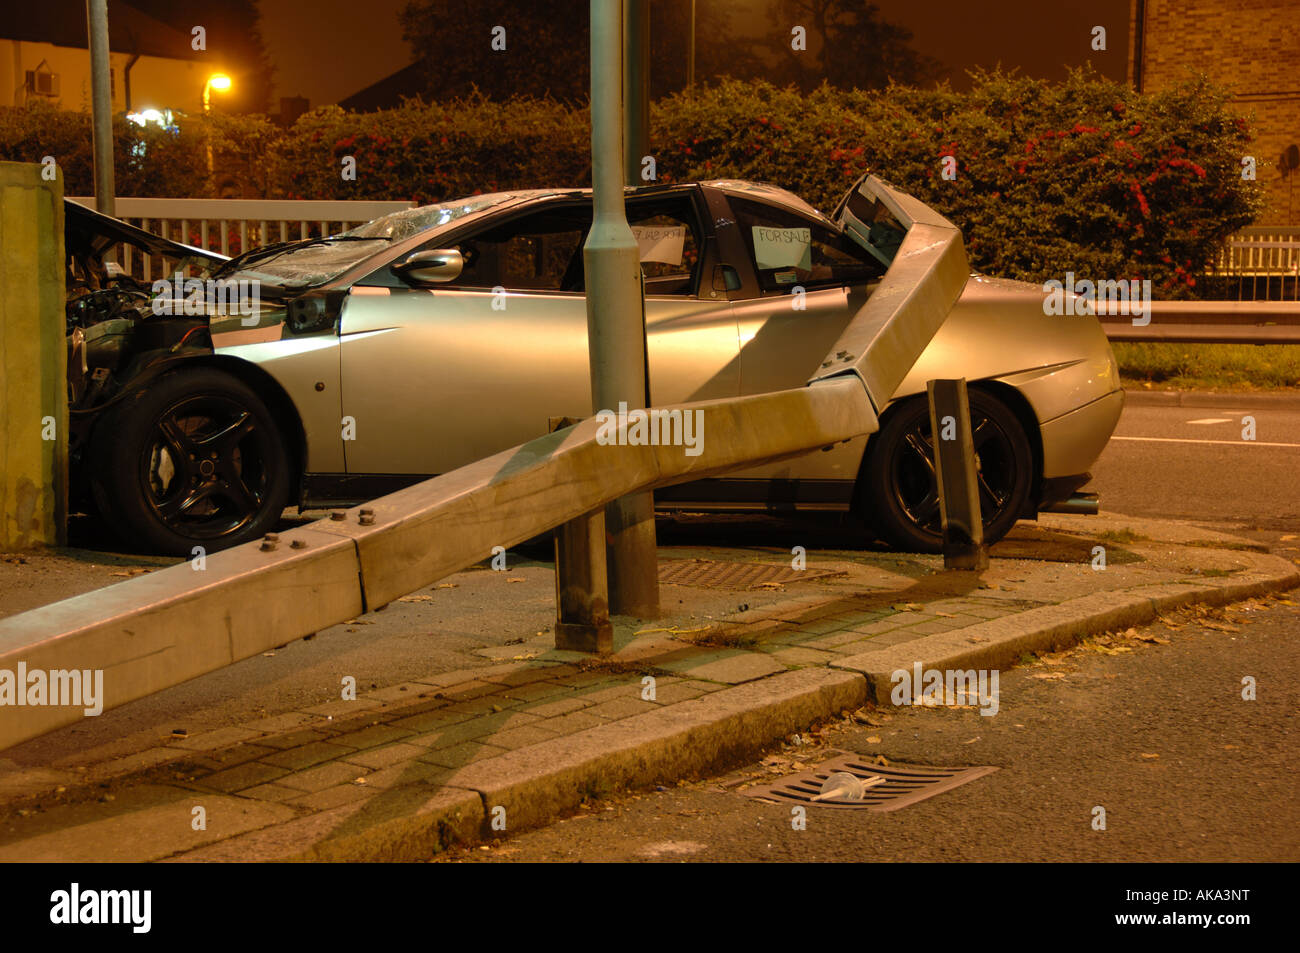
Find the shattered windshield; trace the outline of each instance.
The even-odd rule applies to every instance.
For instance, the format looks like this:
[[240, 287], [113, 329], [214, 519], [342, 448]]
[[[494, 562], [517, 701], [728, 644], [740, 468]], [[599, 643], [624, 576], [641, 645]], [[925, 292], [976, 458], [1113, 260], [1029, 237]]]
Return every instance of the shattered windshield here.
[[330, 281], [348, 269], [391, 244], [428, 229], [438, 227], [528, 193], [495, 193], [395, 212], [336, 235], [255, 250], [245, 257], [231, 263], [238, 274], [288, 288], [312, 287]]
[[443, 225], [527, 193], [494, 193], [404, 210], [387, 215], [342, 233], [342, 237], [377, 238], [398, 241], [430, 228]]

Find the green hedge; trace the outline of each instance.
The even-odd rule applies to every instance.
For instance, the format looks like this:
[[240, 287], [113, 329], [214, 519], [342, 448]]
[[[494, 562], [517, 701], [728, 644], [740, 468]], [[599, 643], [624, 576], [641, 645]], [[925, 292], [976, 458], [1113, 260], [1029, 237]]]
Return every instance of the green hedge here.
[[[653, 128], [663, 174], [681, 180], [722, 176], [763, 179], [787, 186], [815, 206], [830, 210], [859, 173], [873, 171], [945, 214], [963, 230], [972, 264], [992, 274], [1041, 281], [1072, 271], [1081, 277], [1151, 279], [1162, 297], [1193, 294], [1196, 278], [1226, 236], [1251, 222], [1262, 207], [1262, 192], [1239, 173], [1250, 140], [1245, 122], [1229, 113], [1226, 95], [1201, 79], [1148, 96], [1078, 71], [1059, 85], [995, 72], [978, 74], [970, 92], [892, 87], [884, 92], [842, 92], [825, 86], [808, 96], [789, 90], [727, 82], [695, 98], [675, 97], [659, 103]], [[956, 158], [956, 179], [945, 181], [940, 168], [944, 155]]]
[[[405, 108], [371, 113], [350, 113], [333, 106], [302, 116], [278, 145], [271, 160], [271, 178], [281, 198], [406, 199], [423, 204], [483, 192], [525, 188], [590, 184], [589, 129], [586, 111], [567, 108], [551, 100], [514, 99], [502, 102], [476, 97], [469, 100], [429, 105], [411, 102]], [[356, 180], [343, 179], [343, 158], [350, 156], [356, 160]]]
[[[1072, 271], [1081, 278], [1151, 279], [1161, 297], [1196, 295], [1198, 276], [1226, 236], [1252, 221], [1262, 205], [1262, 192], [1239, 175], [1250, 138], [1246, 123], [1232, 114], [1225, 93], [1200, 78], [1152, 95], [1139, 93], [1081, 70], [1058, 84], [998, 72], [977, 74], [970, 92], [894, 86], [882, 91], [841, 91], [825, 86], [811, 93], [734, 80], [659, 100], [652, 109], [651, 140], [660, 182], [729, 177], [757, 179], [782, 185], [828, 211], [860, 173], [874, 171], [944, 213], [963, 229], [972, 264], [992, 274], [1042, 281]], [[202, 142], [211, 135], [218, 180], [238, 180], [245, 193], [273, 198], [402, 199], [425, 203], [493, 190], [590, 184], [588, 112], [548, 100], [518, 99], [502, 102], [478, 98], [356, 115], [334, 107], [315, 110], [284, 131], [259, 118], [225, 116], [182, 120], [180, 135], [118, 128], [118, 194], [204, 195], [217, 186], [206, 177]], [[73, 192], [90, 190], [89, 129], [85, 115], [30, 107], [0, 109], [0, 157], [31, 161], [55, 153]], [[958, 163], [955, 181], [940, 174], [945, 155]], [[343, 179], [343, 159], [356, 159], [356, 181]]]
[[[114, 119], [114, 158], [116, 191], [119, 196], [191, 197], [208, 195], [204, 132], [199, 124], [187, 123], [175, 134], [153, 125], [143, 128], [120, 117]], [[89, 113], [57, 109], [44, 100], [34, 100], [21, 107], [0, 107], [0, 160], [38, 162], [51, 155], [63, 173], [65, 194], [86, 196], [94, 193], [92, 133]]]

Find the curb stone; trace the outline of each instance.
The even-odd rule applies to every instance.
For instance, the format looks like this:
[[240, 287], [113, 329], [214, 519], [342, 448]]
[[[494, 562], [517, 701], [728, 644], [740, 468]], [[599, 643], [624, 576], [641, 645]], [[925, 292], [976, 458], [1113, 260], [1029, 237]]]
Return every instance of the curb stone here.
[[867, 680], [867, 699], [879, 705], [889, 705], [894, 671], [911, 669], [917, 661], [927, 670], [999, 669], [1009, 666], [1025, 654], [1059, 650], [1093, 633], [1150, 623], [1163, 611], [1191, 604], [1219, 605], [1300, 586], [1300, 573], [1292, 569], [1271, 577], [1258, 571], [1251, 580], [1210, 587], [1172, 584], [1153, 586], [1145, 593], [1097, 593], [953, 631], [930, 636], [904, 644], [833, 661], [829, 667], [862, 673]]

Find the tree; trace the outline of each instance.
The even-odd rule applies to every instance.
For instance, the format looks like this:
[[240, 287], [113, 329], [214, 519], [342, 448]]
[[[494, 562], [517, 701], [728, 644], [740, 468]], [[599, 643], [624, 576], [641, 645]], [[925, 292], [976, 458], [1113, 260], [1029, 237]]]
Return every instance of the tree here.
[[230, 92], [213, 98], [213, 109], [225, 112], [243, 113], [268, 112], [271, 104], [274, 68], [267, 55], [259, 27], [260, 15], [256, 0], [207, 0], [199, 7], [168, 0], [130, 0], [130, 5], [190, 37], [194, 26], [203, 26], [206, 34], [206, 48], [215, 69], [224, 69], [235, 81]]
[[[881, 19], [877, 5], [860, 0], [775, 0], [771, 17], [784, 31], [784, 47], [773, 81], [792, 82], [808, 92], [824, 81], [835, 87], [869, 89], [886, 87], [891, 80], [904, 84], [921, 85], [940, 77], [943, 68], [938, 61], [911, 48], [912, 35], [909, 30]], [[806, 31], [807, 51], [797, 51], [791, 48], [791, 28], [801, 25]]]
[[404, 39], [412, 48], [413, 60], [422, 64], [428, 97], [440, 100], [463, 97], [475, 88], [491, 98], [506, 99], [515, 93], [574, 101], [587, 97], [589, 85], [589, 6], [586, 0], [533, 0], [525, 5], [505, 0], [410, 0], [399, 15]]

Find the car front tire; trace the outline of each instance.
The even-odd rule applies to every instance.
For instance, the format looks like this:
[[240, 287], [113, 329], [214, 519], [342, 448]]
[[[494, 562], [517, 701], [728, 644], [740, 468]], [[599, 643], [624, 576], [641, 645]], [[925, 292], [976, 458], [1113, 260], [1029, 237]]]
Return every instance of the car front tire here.
[[207, 367], [174, 371], [133, 390], [111, 407], [97, 425], [91, 447], [92, 488], [98, 509], [117, 535], [148, 552], [190, 557], [199, 546], [205, 554], [255, 539], [278, 525], [290, 488], [289, 463], [280, 429], [263, 400], [243, 381], [219, 370]]
[[[901, 551], [937, 553], [942, 551], [942, 529], [927, 397], [915, 397], [904, 401], [889, 410], [879, 432], [870, 439], [859, 481], [859, 509], [876, 536]], [[1004, 537], [1026, 508], [1033, 484], [1033, 456], [1029, 440], [1017, 416], [1001, 400], [978, 388], [969, 389], [972, 434], [977, 456], [977, 477], [985, 542], [990, 545]]]

